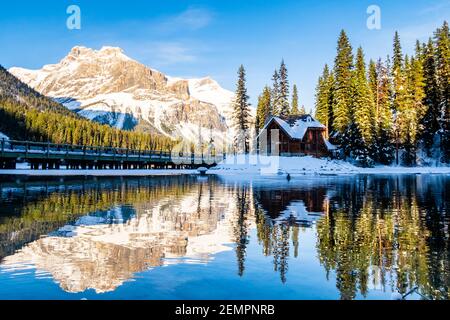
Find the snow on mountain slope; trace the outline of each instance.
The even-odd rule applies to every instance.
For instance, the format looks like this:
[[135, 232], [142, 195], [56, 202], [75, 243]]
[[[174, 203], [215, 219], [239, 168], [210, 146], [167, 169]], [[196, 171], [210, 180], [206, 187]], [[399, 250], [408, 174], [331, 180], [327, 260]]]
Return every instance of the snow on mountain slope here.
[[220, 113], [226, 115], [230, 118], [232, 117], [228, 113], [232, 111], [232, 108], [230, 108], [230, 102], [233, 101], [234, 93], [224, 89], [214, 80], [209, 77], [198, 79], [189, 79], [189, 89], [191, 96], [199, 100], [215, 105], [218, 109]]
[[120, 48], [106, 47], [98, 50], [82, 47], [74, 47], [66, 57], [56, 64], [44, 66], [41, 70], [30, 70], [12, 67], [9, 71], [21, 80], [43, 94], [53, 98], [68, 108], [91, 120], [122, 129], [137, 129], [152, 132], [156, 132], [173, 137], [182, 137], [187, 135], [194, 139], [200, 130], [204, 136], [212, 131], [215, 139], [225, 137], [231, 126], [233, 93], [222, 88], [217, 82], [210, 78], [190, 79], [171, 78], [128, 57]]

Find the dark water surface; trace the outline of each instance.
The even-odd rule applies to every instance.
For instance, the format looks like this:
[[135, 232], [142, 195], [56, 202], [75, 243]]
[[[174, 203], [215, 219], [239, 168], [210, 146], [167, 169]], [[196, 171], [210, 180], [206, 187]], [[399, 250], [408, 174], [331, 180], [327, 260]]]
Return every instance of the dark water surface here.
[[78, 178], [35, 180], [9, 180], [0, 177], [0, 299], [338, 299], [391, 299], [394, 295], [411, 293], [406, 299], [449, 299], [450, 271], [450, 175], [401, 175], [397, 176], [298, 177], [289, 182], [282, 179], [261, 178], [250, 181], [214, 177], [200, 178], [192, 176], [140, 178]]

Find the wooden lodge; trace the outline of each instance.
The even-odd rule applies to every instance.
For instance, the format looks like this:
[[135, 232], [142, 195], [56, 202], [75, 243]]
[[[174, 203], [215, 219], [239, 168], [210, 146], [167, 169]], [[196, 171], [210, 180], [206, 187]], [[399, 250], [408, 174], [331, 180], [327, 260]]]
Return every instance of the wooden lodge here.
[[[316, 157], [327, 157], [332, 156], [336, 149], [326, 138], [327, 128], [322, 124], [316, 120], [310, 115], [305, 115], [301, 116], [291, 116], [286, 118], [276, 117], [272, 117], [267, 121], [265, 126], [258, 137], [259, 152], [262, 154], [285, 156], [304, 156], [308, 155]], [[278, 130], [279, 140], [273, 135], [277, 134], [275, 130]]]

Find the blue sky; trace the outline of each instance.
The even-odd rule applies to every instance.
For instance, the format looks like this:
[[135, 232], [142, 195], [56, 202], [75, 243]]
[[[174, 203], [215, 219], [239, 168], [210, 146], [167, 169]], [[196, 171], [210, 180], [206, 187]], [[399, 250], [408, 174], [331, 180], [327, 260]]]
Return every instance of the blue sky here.
[[[58, 62], [74, 45], [82, 45], [98, 49], [105, 45], [122, 47], [127, 55], [149, 66], [172, 76], [189, 77], [211, 76], [227, 89], [234, 90], [237, 70], [241, 63], [247, 68], [249, 93], [254, 104], [265, 83], [269, 84], [274, 70], [284, 57], [288, 67], [291, 84], [295, 83], [299, 86], [301, 103], [309, 110], [314, 104], [314, 89], [324, 63], [332, 63], [335, 55], [337, 37], [341, 28], [346, 30], [355, 48], [361, 45], [365, 50], [367, 59], [383, 57], [391, 53], [392, 40], [395, 30], [399, 30], [405, 52], [413, 52], [415, 39], [426, 40], [443, 21], [450, 18], [450, 0], [347, 0], [343, 1], [329, 0], [318, 1], [294, 0], [265, 1], [261, 0], [160, 1], [144, 0], [111, 1], [97, 0], [32, 0], [26, 1], [2, 1], [0, 15], [0, 64], [8, 68], [14, 66], [37, 69], [46, 64]], [[82, 15], [82, 30], [68, 30], [66, 26], [67, 7], [74, 4], [80, 7]], [[369, 30], [366, 26], [368, 5], [377, 4], [381, 9], [381, 30]]]

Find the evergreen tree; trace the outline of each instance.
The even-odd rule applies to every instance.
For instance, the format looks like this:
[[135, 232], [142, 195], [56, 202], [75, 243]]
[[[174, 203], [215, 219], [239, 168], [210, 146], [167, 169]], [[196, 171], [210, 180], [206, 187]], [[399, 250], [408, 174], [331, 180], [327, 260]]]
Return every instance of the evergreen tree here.
[[393, 58], [393, 68], [394, 72], [396, 70], [402, 69], [403, 65], [403, 56], [400, 38], [399, 34], [396, 30], [394, 38], [394, 43], [393, 48], [394, 46], [393, 53], [394, 51]]
[[355, 120], [354, 121], [353, 116], [351, 116], [351, 122], [348, 128], [343, 135], [342, 140], [346, 142], [342, 147], [345, 155], [351, 157], [355, 161], [356, 165], [363, 167], [369, 167], [373, 166], [373, 161], [370, 157], [370, 151]]
[[394, 123], [393, 127], [397, 152], [397, 162], [399, 161], [398, 156], [400, 147], [405, 143], [408, 129], [411, 123], [410, 120], [410, 103], [411, 101], [408, 96], [408, 91], [406, 69], [408, 68], [409, 62], [404, 60], [401, 47], [400, 38], [397, 31], [394, 38], [393, 52], [394, 51], [392, 70], [391, 74], [392, 80], [392, 104]]
[[421, 125], [421, 139], [424, 149], [428, 156], [433, 156], [431, 152], [434, 144], [435, 137], [439, 130], [439, 114], [440, 116], [439, 107], [440, 99], [439, 88], [437, 82], [435, 51], [432, 39], [430, 39], [423, 53], [423, 62], [425, 82], [425, 96], [424, 103], [427, 110], [425, 116], [422, 120]]
[[[371, 90], [373, 94], [372, 96], [375, 107], [377, 106], [377, 100], [378, 96], [377, 95], [378, 87], [378, 83], [377, 64], [372, 60], [370, 60], [369, 64], [368, 79], [369, 85]], [[378, 114], [376, 109], [375, 110], [375, 118]]]
[[364, 143], [368, 146], [372, 144], [374, 117], [374, 100], [372, 91], [367, 80], [366, 65], [365, 65], [363, 49], [360, 47], [357, 52], [356, 67], [354, 74], [353, 81], [352, 105], [355, 123], [356, 123], [363, 138]]
[[333, 110], [333, 133], [332, 137], [339, 143], [339, 138], [348, 128], [350, 124], [351, 102], [352, 73], [353, 69], [353, 59], [352, 48], [346, 33], [342, 30], [338, 41], [337, 52], [334, 69]]
[[257, 117], [256, 126], [258, 130], [262, 129], [265, 125], [267, 120], [270, 118], [271, 114], [271, 99], [270, 88], [266, 86], [261, 94], [258, 99], [257, 113]]
[[290, 112], [289, 95], [289, 89], [288, 72], [284, 61], [283, 59], [280, 66], [279, 75], [279, 106], [280, 110], [279, 115], [283, 117], [285, 117], [289, 116]]
[[426, 112], [426, 108], [423, 102], [424, 102], [425, 94], [424, 90], [425, 84], [423, 68], [420, 58], [418, 59], [412, 57], [409, 63], [409, 67], [407, 71], [407, 79], [408, 95], [411, 99], [410, 106], [410, 119], [413, 125], [411, 133], [413, 141], [417, 141], [420, 120], [423, 118]]
[[330, 132], [333, 127], [333, 103], [334, 99], [333, 95], [334, 89], [334, 79], [332, 74], [329, 70], [328, 65], [325, 65], [322, 75], [319, 79], [318, 84], [316, 88], [316, 111], [315, 118], [327, 127]]
[[246, 74], [245, 69], [243, 65], [241, 65], [238, 71], [238, 78], [234, 108], [233, 116], [234, 122], [234, 126], [236, 133], [234, 141], [234, 145], [237, 152], [244, 152], [246, 155], [249, 151], [249, 135], [250, 113], [250, 109], [249, 96], [247, 95], [246, 80]]
[[371, 67], [370, 76], [370, 82], [373, 92], [375, 106], [374, 127], [374, 141], [372, 147], [371, 153], [373, 160], [379, 163], [387, 165], [393, 161], [394, 157], [394, 151], [392, 143], [392, 112], [390, 106], [390, 82], [389, 69], [386, 62], [386, 66], [379, 58], [374, 70], [372, 65]]
[[[306, 110], [304, 105], [302, 105], [301, 109], [300, 107], [299, 115], [304, 116], [302, 115], [306, 115]], [[312, 108], [310, 111], [311, 116], [313, 112], [312, 113]]]
[[294, 83], [293, 89], [292, 102], [291, 115], [300, 115], [299, 104], [298, 90], [296, 85]]
[[404, 152], [402, 155], [402, 161], [404, 165], [409, 166], [414, 166], [416, 163], [416, 144], [412, 135], [409, 130], [408, 132], [407, 130], [404, 145]]
[[274, 116], [279, 116], [281, 111], [281, 106], [280, 101], [281, 103], [280, 95], [281, 97], [280, 90], [280, 78], [279, 74], [277, 70], [276, 69], [272, 78], [273, 84], [271, 95], [272, 109], [272, 111]]
[[442, 162], [450, 163], [450, 34], [448, 22], [446, 20], [442, 27], [437, 30], [435, 34], [436, 50], [436, 66], [437, 80], [439, 91], [439, 123], [441, 139]]

